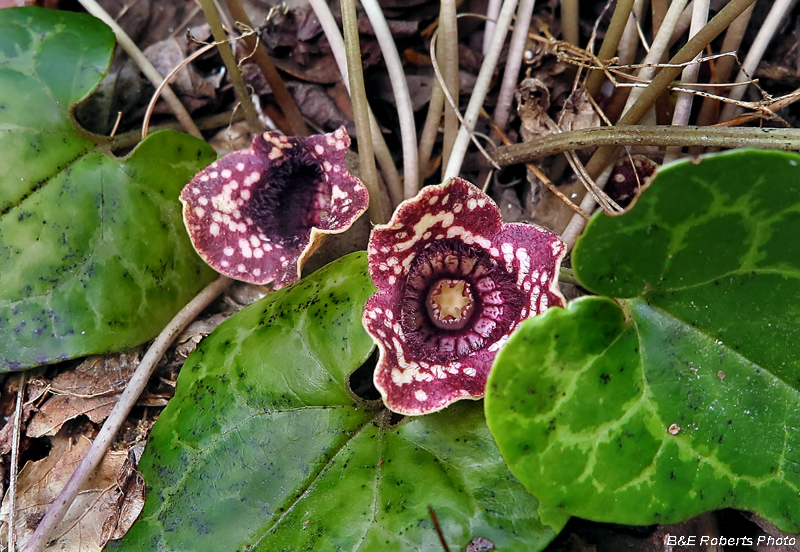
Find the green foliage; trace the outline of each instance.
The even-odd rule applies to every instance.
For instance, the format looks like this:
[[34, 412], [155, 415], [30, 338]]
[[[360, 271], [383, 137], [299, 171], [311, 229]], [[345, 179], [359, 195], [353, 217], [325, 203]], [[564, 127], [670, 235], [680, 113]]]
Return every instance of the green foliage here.
[[497, 358], [487, 389], [486, 409], [489, 426], [513, 473], [543, 502], [562, 508], [567, 513], [596, 520], [635, 524], [672, 523], [715, 508], [734, 507], [753, 510], [787, 531], [800, 531], [800, 448], [796, 445], [800, 422], [800, 359], [797, 354], [800, 326], [800, 155], [772, 152], [738, 151], [673, 165], [662, 170], [631, 211], [620, 217], [595, 216], [572, 254], [576, 276], [588, 290], [617, 299], [595, 297], [576, 300], [567, 310], [553, 309], [541, 317], [527, 321]]
[[369, 358], [374, 345], [360, 323], [363, 304], [374, 289], [367, 274], [365, 253], [356, 253], [331, 264], [298, 283], [274, 293], [224, 322], [187, 360], [179, 376], [176, 394], [155, 425], [140, 467], [150, 489], [143, 514], [119, 546], [119, 550], [284, 550], [441, 551], [426, 506], [434, 507], [451, 547], [461, 551], [473, 537], [485, 537], [504, 550], [541, 550], [567, 520], [558, 514], [550, 527], [543, 526], [537, 512], [538, 502], [511, 476], [493, 442], [478, 403], [461, 404], [437, 414], [395, 422], [378, 401], [365, 401], [351, 394], [348, 375]]
[[114, 43], [113, 33], [103, 24], [90, 16], [37, 8], [0, 9], [0, 275], [0, 371], [14, 370], [74, 357], [118, 349], [146, 341], [156, 335], [171, 317], [215, 275], [195, 254], [183, 228], [178, 193], [191, 176], [214, 159], [213, 150], [200, 140], [174, 132], [154, 133], [124, 160], [105, 153], [90, 136], [75, 125], [71, 115], [72, 106], [93, 91], [108, 68]]

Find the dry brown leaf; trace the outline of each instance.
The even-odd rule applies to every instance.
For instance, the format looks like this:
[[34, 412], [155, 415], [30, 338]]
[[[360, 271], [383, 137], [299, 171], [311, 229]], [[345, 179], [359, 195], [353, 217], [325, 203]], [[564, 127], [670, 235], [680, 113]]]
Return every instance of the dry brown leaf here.
[[342, 110], [342, 106], [331, 97], [324, 87], [318, 85], [299, 82], [295, 82], [287, 84], [300, 110], [312, 123], [320, 128], [333, 128], [343, 125], [348, 129], [348, 133], [352, 135], [353, 123]]
[[139, 362], [139, 349], [132, 349], [118, 354], [89, 357], [74, 370], [63, 372], [52, 380], [50, 392], [61, 394], [70, 394], [84, 396], [96, 396], [122, 392]]
[[215, 150], [219, 156], [223, 156], [229, 153], [250, 148], [252, 141], [252, 135], [246, 121], [240, 121], [227, 126], [209, 139], [209, 143]]
[[54, 435], [60, 430], [64, 423], [81, 415], [86, 415], [93, 423], [100, 423], [107, 418], [118, 398], [118, 393], [109, 396], [93, 397], [78, 397], [66, 395], [56, 395], [50, 398], [34, 416], [29, 423], [26, 432], [27, 437], [35, 438], [47, 435]]
[[[564, 204], [564, 202], [548, 189], [543, 189], [533, 174], [529, 172], [529, 178], [532, 182], [532, 190], [534, 189], [533, 182], [537, 183], [538, 197], [531, 191], [527, 202], [530, 220], [559, 234], [563, 233], [575, 213], [571, 208]], [[575, 203], [579, 203], [585, 191], [581, 182], [576, 179], [558, 186], [558, 190]]]
[[517, 103], [517, 108], [521, 123], [521, 134], [525, 142], [539, 139], [554, 132], [550, 118], [547, 112], [550, 106], [550, 94], [543, 82], [535, 78], [526, 78], [519, 84], [516, 95]]
[[187, 329], [176, 339], [176, 353], [185, 359], [195, 349], [202, 339], [208, 335], [218, 326], [230, 316], [229, 313], [219, 313], [202, 320], [197, 320], [191, 323]]
[[559, 126], [562, 131], [574, 130], [599, 127], [602, 122], [599, 115], [590, 101], [584, 88], [578, 88], [574, 93], [570, 95], [564, 103], [563, 109], [559, 121]]
[[[15, 408], [19, 377], [12, 377], [7, 379], [0, 395], [2, 402], [0, 406], [0, 413], [3, 419], [7, 420], [5, 425], [0, 430], [0, 454], [8, 454], [11, 450], [11, 445], [13, 430], [13, 413]], [[35, 402], [47, 391], [49, 384], [41, 375], [35, 375], [26, 381], [25, 400], [22, 413], [21, 426], [24, 428], [36, 410]]]
[[[125, 451], [113, 451], [108, 453], [99, 466], [82, 487], [75, 501], [54, 533], [56, 541], [45, 550], [67, 550], [71, 552], [99, 552], [105, 546], [108, 536], [119, 532], [110, 528], [120, 526], [124, 529], [139, 512], [145, 500], [142, 485], [135, 483], [136, 475]], [[18, 549], [22, 548], [27, 542], [46, 511], [68, 480], [91, 445], [90, 440], [84, 435], [69, 435], [65, 429], [51, 439], [52, 449], [47, 457], [37, 462], [28, 462], [20, 472], [17, 487], [15, 521], [15, 539]], [[0, 520], [2, 524], [2, 538], [6, 540], [10, 497], [6, 496], [0, 509]], [[119, 481], [127, 488], [128, 494], [123, 491]]]
[[28, 425], [26, 433], [30, 438], [56, 434], [64, 423], [81, 415], [87, 415], [94, 423], [100, 423], [107, 417], [117, 400], [118, 394], [124, 389], [139, 361], [138, 349], [118, 354], [90, 357], [75, 369], [61, 373], [50, 383], [50, 392], [54, 395], [46, 401], [35, 414]]
[[[216, 100], [216, 93], [214, 85], [203, 78], [189, 63], [182, 68], [170, 79], [170, 85], [180, 98], [189, 111], [194, 111]], [[144, 50], [145, 55], [162, 75], [167, 75], [176, 67], [181, 64], [188, 55], [186, 38], [181, 35], [180, 39], [168, 38], [153, 44]]]

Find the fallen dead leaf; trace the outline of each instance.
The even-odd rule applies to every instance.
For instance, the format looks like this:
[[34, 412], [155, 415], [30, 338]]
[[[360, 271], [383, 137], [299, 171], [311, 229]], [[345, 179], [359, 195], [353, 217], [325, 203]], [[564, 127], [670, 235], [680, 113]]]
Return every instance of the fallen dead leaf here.
[[188, 357], [194, 350], [203, 338], [210, 334], [214, 329], [227, 319], [231, 315], [228, 313], [219, 313], [202, 320], [197, 320], [189, 325], [189, 326], [176, 340], [176, 353], [180, 356], [184, 358]]
[[[1, 417], [7, 421], [0, 431], [0, 454], [8, 454], [11, 450], [11, 446], [13, 430], [13, 417], [19, 381], [19, 377], [10, 377], [6, 381], [0, 394], [3, 399]], [[29, 377], [26, 383], [25, 400], [22, 413], [21, 426], [24, 428], [36, 411], [36, 403], [48, 389], [50, 383], [39, 374]]]
[[517, 103], [517, 109], [521, 123], [520, 131], [524, 141], [537, 140], [556, 131], [552, 126], [552, 122], [547, 112], [550, 107], [550, 92], [541, 80], [534, 78], [526, 78], [518, 86], [516, 95]]
[[139, 351], [137, 349], [118, 354], [90, 357], [73, 370], [62, 372], [52, 382], [49, 390], [53, 396], [47, 400], [33, 416], [27, 428], [26, 435], [30, 437], [37, 437], [56, 434], [65, 422], [84, 414], [95, 423], [100, 423], [106, 418], [117, 401], [118, 395], [126, 386], [139, 361]]
[[[100, 552], [111, 536], [124, 533], [141, 510], [144, 503], [144, 493], [143, 484], [135, 482], [138, 477], [127, 452], [113, 451], [108, 453], [99, 466], [86, 482], [54, 534], [56, 541], [45, 550], [67, 550], [71, 552]], [[21, 549], [27, 542], [46, 511], [68, 480], [92, 444], [83, 432], [72, 436], [65, 428], [51, 439], [52, 449], [47, 457], [37, 462], [28, 462], [20, 472], [18, 481], [14, 522], [16, 546]], [[4, 543], [7, 538], [10, 496], [6, 496], [0, 509], [0, 535]], [[88, 433], [94, 431], [90, 424], [84, 424], [84, 431]]]
[[[189, 64], [182, 67], [170, 80], [170, 85], [190, 112], [194, 111], [216, 100], [216, 93], [214, 84], [206, 80]], [[179, 38], [168, 38], [151, 45], [143, 51], [145, 55], [162, 75], [167, 75], [189, 55], [187, 41], [184, 35]]]

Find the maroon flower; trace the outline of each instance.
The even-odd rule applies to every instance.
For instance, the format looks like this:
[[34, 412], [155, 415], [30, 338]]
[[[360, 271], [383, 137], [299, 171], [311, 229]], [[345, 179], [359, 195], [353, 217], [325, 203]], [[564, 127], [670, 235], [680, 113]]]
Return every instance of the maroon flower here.
[[257, 284], [273, 283], [276, 289], [295, 282], [307, 257], [318, 247], [320, 235], [344, 232], [366, 209], [370, 200], [365, 186], [345, 169], [345, 153], [351, 142], [343, 127], [332, 133], [301, 138], [288, 137], [272, 132], [254, 136], [251, 150], [234, 152], [223, 157], [196, 175], [180, 193], [185, 223], [192, 242], [199, 255], [218, 272], [235, 279]]
[[466, 181], [455, 178], [443, 184], [424, 188], [418, 196], [401, 204], [390, 222], [374, 229], [370, 239], [368, 254], [370, 275], [379, 291], [368, 300], [364, 309], [364, 325], [379, 346], [379, 358], [373, 380], [388, 409], [406, 415], [418, 415], [437, 411], [460, 399], [483, 397], [488, 374], [496, 353], [523, 319], [540, 313], [553, 305], [564, 306], [564, 300], [557, 288], [559, 265], [567, 249], [557, 236], [537, 226], [524, 224], [502, 224], [499, 210], [491, 199]]

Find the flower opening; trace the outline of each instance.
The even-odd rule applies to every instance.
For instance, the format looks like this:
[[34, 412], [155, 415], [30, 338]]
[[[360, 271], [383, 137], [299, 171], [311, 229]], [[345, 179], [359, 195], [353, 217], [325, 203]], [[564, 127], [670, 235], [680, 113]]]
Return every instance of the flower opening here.
[[554, 305], [563, 306], [564, 300], [557, 288], [559, 265], [567, 249], [557, 236], [535, 225], [502, 223], [499, 210], [491, 199], [466, 181], [454, 178], [441, 185], [425, 187], [416, 197], [401, 204], [390, 222], [373, 230], [369, 243], [368, 258], [370, 274], [379, 291], [365, 303], [364, 326], [380, 347], [374, 382], [389, 409], [405, 415], [418, 415], [437, 411], [460, 399], [478, 399], [483, 397], [487, 376], [497, 352], [520, 322]]
[[369, 197], [365, 186], [345, 169], [345, 154], [351, 142], [343, 127], [331, 133], [303, 138], [287, 137], [273, 131], [254, 136], [251, 150], [234, 152], [221, 158], [193, 177], [180, 194], [185, 223], [194, 247], [203, 259], [217, 271], [232, 278], [256, 284], [272, 283], [276, 289], [298, 281], [304, 260], [318, 247], [321, 235], [344, 232], [367, 209]]

